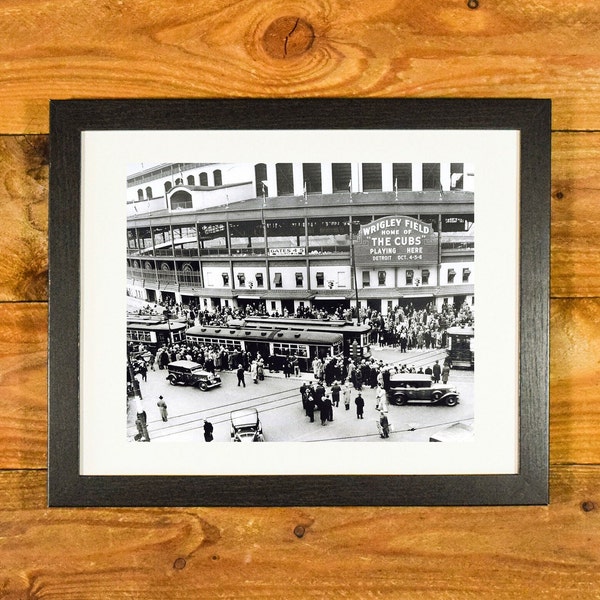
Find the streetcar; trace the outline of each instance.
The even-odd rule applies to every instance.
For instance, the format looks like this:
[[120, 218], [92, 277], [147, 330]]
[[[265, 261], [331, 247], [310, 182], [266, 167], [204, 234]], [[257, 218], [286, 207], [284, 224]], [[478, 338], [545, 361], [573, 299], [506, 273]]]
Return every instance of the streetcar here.
[[474, 369], [474, 327], [459, 327], [455, 326], [447, 329], [446, 334], [446, 348], [448, 360], [453, 368], [459, 368]]
[[127, 318], [127, 332], [126, 337], [128, 345], [132, 345], [136, 347], [142, 343], [150, 352], [156, 353], [157, 349], [164, 345], [174, 344], [183, 342], [185, 338], [186, 323], [169, 321], [157, 316], [153, 319]]
[[234, 321], [232, 324], [248, 328], [265, 329], [277, 329], [300, 332], [336, 333], [342, 336], [343, 342], [343, 355], [358, 359], [363, 358], [368, 359], [371, 355], [369, 347], [372, 327], [366, 324], [360, 324], [338, 319], [313, 319], [269, 317], [257, 317], [251, 316], [239, 321]]
[[341, 355], [343, 351], [343, 337], [340, 333], [330, 332], [308, 331], [304, 330], [298, 331], [279, 329], [262, 329], [234, 326], [204, 326], [200, 325], [189, 328], [184, 335], [187, 342], [202, 345], [218, 345], [226, 348], [231, 352], [249, 352], [254, 356], [260, 354], [268, 363], [271, 369], [280, 370], [287, 359], [296, 357], [301, 371], [308, 373], [311, 369], [312, 361], [316, 358], [336, 357]]

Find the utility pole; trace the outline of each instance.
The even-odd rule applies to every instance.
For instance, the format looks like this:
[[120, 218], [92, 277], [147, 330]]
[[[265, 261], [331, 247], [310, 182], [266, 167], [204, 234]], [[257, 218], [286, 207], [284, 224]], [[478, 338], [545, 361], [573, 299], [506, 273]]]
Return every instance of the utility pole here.
[[[350, 244], [351, 250], [351, 267], [355, 292], [356, 311], [357, 319], [357, 325], [360, 320], [360, 313], [359, 294], [357, 281], [356, 268], [355, 258], [354, 243], [353, 230], [353, 226], [354, 222], [350, 216], [349, 223]], [[359, 221], [355, 223], [360, 224]]]

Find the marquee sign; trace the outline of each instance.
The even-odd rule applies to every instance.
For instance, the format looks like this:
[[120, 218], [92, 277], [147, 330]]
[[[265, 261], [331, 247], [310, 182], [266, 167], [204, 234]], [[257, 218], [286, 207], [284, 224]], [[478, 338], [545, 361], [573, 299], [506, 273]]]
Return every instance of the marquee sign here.
[[359, 238], [354, 247], [356, 265], [363, 266], [410, 264], [419, 263], [423, 264], [437, 262], [438, 254], [438, 237], [430, 224], [407, 216], [390, 216], [378, 219], [368, 224], [361, 226]]

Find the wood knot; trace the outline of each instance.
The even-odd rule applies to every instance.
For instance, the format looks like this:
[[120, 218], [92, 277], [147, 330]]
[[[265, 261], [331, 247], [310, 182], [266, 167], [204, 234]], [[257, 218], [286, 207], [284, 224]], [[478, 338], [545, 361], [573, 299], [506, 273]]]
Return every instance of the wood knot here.
[[272, 22], [266, 30], [263, 37], [262, 43], [265, 50], [270, 57], [282, 59], [299, 56], [309, 50], [313, 43], [315, 36], [312, 26], [307, 22], [300, 18], [294, 17], [281, 17]]
[[584, 501], [581, 505], [582, 510], [585, 512], [589, 512], [594, 511], [596, 507], [594, 502], [590, 501]]
[[184, 558], [180, 557], [175, 560], [173, 565], [174, 569], [179, 570], [180, 570], [184, 569], [186, 565], [186, 561]]

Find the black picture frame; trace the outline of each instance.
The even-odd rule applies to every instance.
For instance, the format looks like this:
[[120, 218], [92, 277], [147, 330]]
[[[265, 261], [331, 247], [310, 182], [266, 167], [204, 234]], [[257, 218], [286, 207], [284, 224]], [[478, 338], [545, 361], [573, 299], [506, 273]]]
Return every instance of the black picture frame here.
[[[49, 242], [50, 278], [49, 307], [49, 395], [48, 502], [50, 506], [367, 506], [437, 505], [442, 506], [544, 504], [548, 502], [548, 449], [550, 166], [551, 101], [540, 99], [205, 99], [201, 100], [141, 99], [137, 100], [58, 100], [50, 103], [50, 179]], [[191, 476], [169, 475], [85, 476], [80, 474], [80, 283], [82, 131], [192, 130], [303, 129], [517, 130], [520, 136], [520, 197], [519, 220], [520, 239], [519, 306], [519, 473], [506, 475], [295, 475]]]

